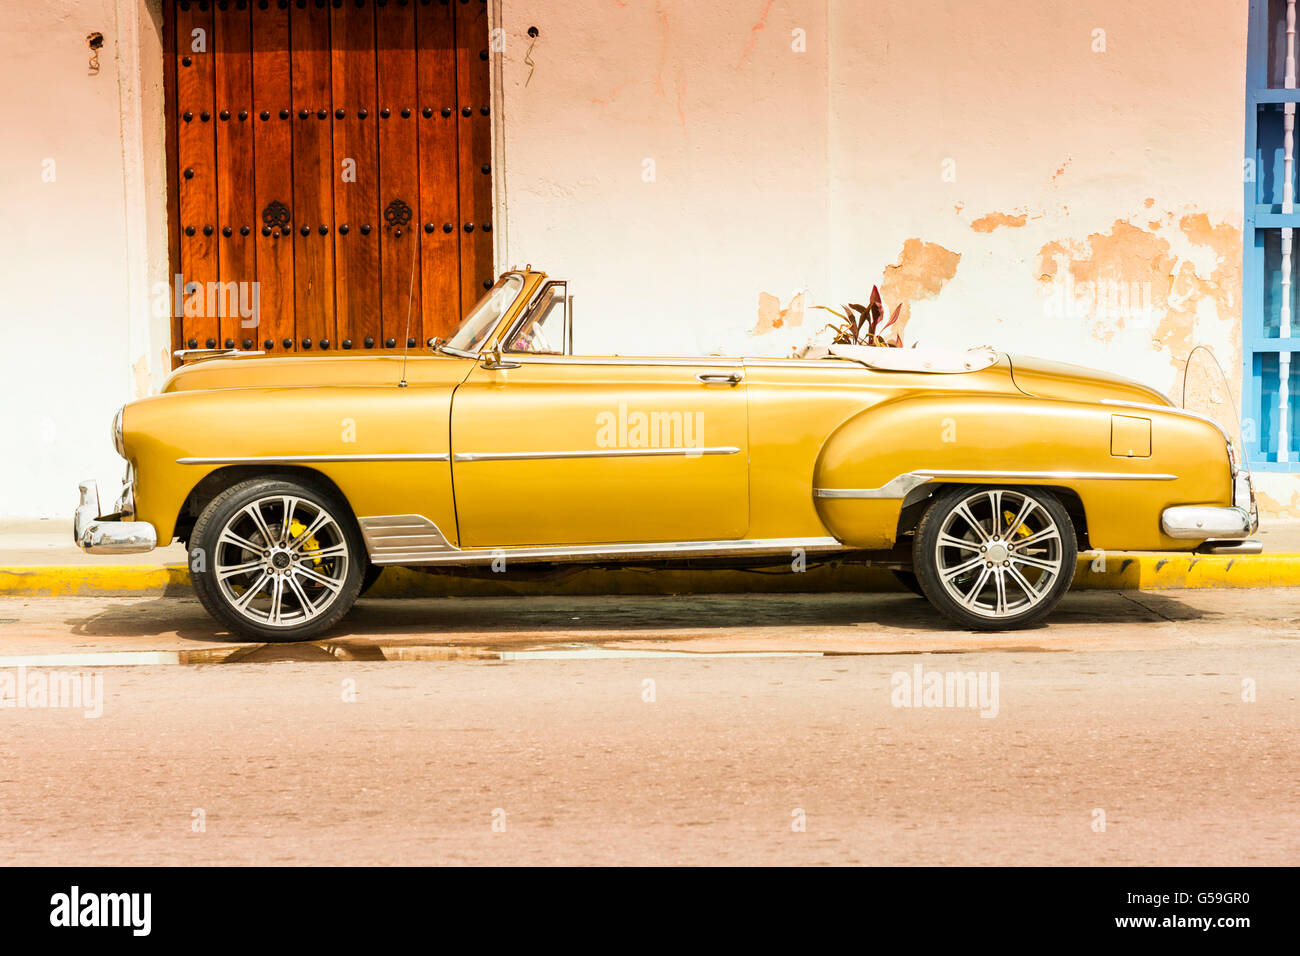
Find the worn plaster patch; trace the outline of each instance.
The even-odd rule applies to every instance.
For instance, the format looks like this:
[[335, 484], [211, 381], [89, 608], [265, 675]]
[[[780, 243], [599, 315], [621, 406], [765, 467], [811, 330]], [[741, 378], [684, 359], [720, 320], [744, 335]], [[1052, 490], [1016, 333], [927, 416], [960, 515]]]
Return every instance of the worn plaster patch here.
[[911, 302], [935, 297], [955, 274], [962, 254], [945, 248], [937, 243], [924, 242], [919, 238], [910, 238], [905, 241], [897, 262], [886, 267], [880, 289], [885, 303], [902, 303], [906, 314]]
[[1256, 499], [1261, 518], [1277, 518], [1288, 519], [1300, 517], [1300, 492], [1293, 492], [1288, 502], [1281, 501], [1256, 487]]
[[1177, 260], [1168, 241], [1123, 219], [1117, 219], [1108, 232], [1092, 234], [1082, 241], [1068, 239], [1046, 243], [1039, 251], [1038, 280], [1050, 288], [1049, 314], [1082, 321], [1093, 338], [1108, 343], [1135, 318], [1154, 320], [1155, 313], [1167, 305]]
[[1050, 241], [1042, 246], [1039, 252], [1038, 278], [1040, 283], [1051, 283], [1057, 276], [1059, 267], [1058, 260], [1067, 254], [1064, 245], [1058, 241]]
[[[1107, 343], [1129, 326], [1149, 331], [1153, 346], [1166, 352], [1179, 372], [1197, 340], [1198, 323], [1216, 326], [1229, 321], [1234, 341], [1240, 339], [1237, 324], [1241, 284], [1241, 230], [1228, 223], [1212, 223], [1206, 213], [1185, 213], [1179, 224], [1195, 255], [1179, 254], [1169, 240], [1157, 234], [1151, 220], [1145, 229], [1125, 219], [1116, 219], [1108, 231], [1094, 233], [1081, 240], [1067, 238], [1046, 242], [1038, 252], [1037, 279], [1056, 305], [1049, 313], [1083, 322], [1092, 338]], [[1220, 356], [1231, 364], [1233, 356]]]
[[760, 292], [758, 304], [758, 320], [753, 330], [753, 334], [764, 335], [776, 329], [800, 327], [804, 321], [805, 311], [805, 296], [802, 292], [795, 295], [788, 306], [782, 309], [779, 297], [766, 292]]
[[990, 233], [1000, 227], [1013, 228], [1019, 228], [1025, 226], [1027, 219], [1027, 214], [1012, 215], [1000, 212], [991, 212], [971, 222], [971, 230], [980, 233]]

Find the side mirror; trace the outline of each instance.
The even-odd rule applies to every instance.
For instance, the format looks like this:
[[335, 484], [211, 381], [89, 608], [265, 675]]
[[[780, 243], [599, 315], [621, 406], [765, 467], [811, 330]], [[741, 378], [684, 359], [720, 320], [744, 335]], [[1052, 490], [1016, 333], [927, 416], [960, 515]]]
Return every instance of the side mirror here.
[[518, 362], [504, 360], [502, 350], [499, 342], [494, 342], [490, 351], [482, 354], [481, 359], [481, 366], [487, 370], [496, 370], [516, 368], [520, 367]]

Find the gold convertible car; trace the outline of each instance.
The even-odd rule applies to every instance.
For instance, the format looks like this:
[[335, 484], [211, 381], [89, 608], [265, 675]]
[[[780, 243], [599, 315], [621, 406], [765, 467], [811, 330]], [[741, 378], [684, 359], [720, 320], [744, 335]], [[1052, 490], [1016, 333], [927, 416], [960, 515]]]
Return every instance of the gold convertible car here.
[[576, 355], [567, 285], [528, 268], [503, 274], [450, 339], [422, 349], [266, 357], [220, 355], [187, 363], [171, 376], [161, 394], [127, 404], [114, 419], [113, 442], [127, 462], [125, 486], [109, 514], [101, 515], [95, 483], [83, 482], [73, 534], [92, 553], [137, 552], [178, 539], [186, 544], [196, 593], [212, 615], [239, 635], [269, 642], [311, 639], [335, 625], [384, 566], [488, 565], [507, 574], [517, 563], [771, 566], [853, 559], [888, 567], [950, 619], [969, 629], [1015, 628], [1043, 619], [1070, 586], [1079, 550], [1256, 550], [1257, 513], [1251, 481], [1226, 434], [1211, 418], [1180, 409], [1155, 389], [1101, 372], [981, 349], [964, 352], [834, 345], [801, 359]]

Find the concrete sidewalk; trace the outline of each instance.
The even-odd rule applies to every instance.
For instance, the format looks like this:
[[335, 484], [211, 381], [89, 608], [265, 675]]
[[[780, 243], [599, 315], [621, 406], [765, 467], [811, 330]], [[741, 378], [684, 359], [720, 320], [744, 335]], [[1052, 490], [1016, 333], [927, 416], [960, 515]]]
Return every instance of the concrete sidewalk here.
[[[844, 561], [810, 568], [804, 573], [776, 570], [612, 570], [575, 568], [541, 573], [524, 565], [515, 565], [502, 574], [485, 577], [389, 568], [368, 594], [375, 597], [486, 597], [540, 595], [766, 593], [896, 591], [902, 588], [888, 571]], [[0, 596], [44, 596], [170, 595], [190, 592], [185, 550], [177, 543], [142, 554], [109, 556], [86, 555], [73, 543], [70, 520], [0, 522]], [[1263, 542], [1264, 554], [1239, 556], [1124, 552], [1080, 554], [1074, 582], [1075, 589], [1123, 589], [1300, 587], [1300, 521], [1277, 521], [1264, 524], [1256, 536]]]

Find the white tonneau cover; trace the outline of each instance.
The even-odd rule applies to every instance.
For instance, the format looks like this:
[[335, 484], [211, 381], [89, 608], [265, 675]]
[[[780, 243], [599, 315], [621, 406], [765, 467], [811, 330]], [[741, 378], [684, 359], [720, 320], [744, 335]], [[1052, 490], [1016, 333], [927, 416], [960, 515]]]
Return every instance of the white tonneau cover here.
[[[991, 347], [979, 347], [964, 351], [928, 348], [896, 348], [844, 345], [829, 345], [826, 356], [851, 360], [877, 370], [888, 371], [941, 373], [960, 373], [977, 371], [993, 365], [998, 359], [999, 353]], [[811, 354], [804, 357], [817, 357]]]

